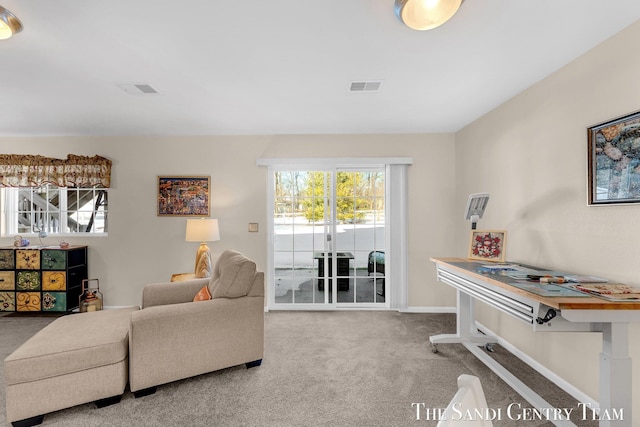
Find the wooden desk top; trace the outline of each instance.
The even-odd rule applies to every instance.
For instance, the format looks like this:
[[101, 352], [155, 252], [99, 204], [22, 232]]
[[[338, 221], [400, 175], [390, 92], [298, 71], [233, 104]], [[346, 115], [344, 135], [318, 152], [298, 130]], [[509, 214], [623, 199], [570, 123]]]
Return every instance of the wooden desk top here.
[[472, 270], [458, 266], [451, 263], [463, 263], [474, 262], [474, 260], [459, 258], [437, 257], [432, 257], [431, 261], [437, 264], [443, 264], [447, 265], [449, 269], [456, 270], [475, 277], [515, 294], [525, 297], [531, 300], [540, 302], [550, 307], [562, 310], [640, 310], [640, 301], [627, 301], [623, 302], [611, 301], [596, 297], [589, 296], [583, 297], [550, 297], [538, 295], [516, 287], [502, 281], [497, 280], [490, 275], [482, 274]]

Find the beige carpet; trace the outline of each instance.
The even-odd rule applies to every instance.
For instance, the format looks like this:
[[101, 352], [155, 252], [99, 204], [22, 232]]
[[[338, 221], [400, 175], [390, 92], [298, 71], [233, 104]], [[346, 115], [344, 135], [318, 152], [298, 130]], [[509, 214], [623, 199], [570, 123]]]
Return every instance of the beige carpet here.
[[[462, 345], [440, 345], [438, 354], [432, 353], [428, 343], [428, 335], [455, 332], [455, 316], [450, 314], [415, 314], [380, 311], [334, 312], [270, 312], [266, 314], [266, 332], [265, 357], [262, 366], [247, 370], [243, 365], [158, 387], [156, 394], [137, 399], [127, 390], [120, 404], [98, 409], [91, 403], [45, 415], [44, 426], [84, 427], [99, 426], [436, 426], [436, 421], [418, 420], [412, 403], [424, 403], [426, 408], [444, 408], [457, 390], [456, 378], [464, 373], [480, 376], [489, 407], [504, 410], [512, 403], [527, 406], [526, 402], [472, 355]], [[563, 408], [577, 405], [570, 397], [498, 346], [495, 355], [551, 403]], [[0, 316], [0, 355], [3, 359], [38, 330], [53, 320], [48, 318], [21, 318]], [[502, 420], [493, 421], [495, 426], [548, 426], [553, 424], [545, 421], [526, 422], [511, 420], [503, 413]], [[1, 424], [6, 424], [4, 409], [4, 373], [0, 377]], [[595, 426], [595, 423], [576, 421], [579, 426]]]

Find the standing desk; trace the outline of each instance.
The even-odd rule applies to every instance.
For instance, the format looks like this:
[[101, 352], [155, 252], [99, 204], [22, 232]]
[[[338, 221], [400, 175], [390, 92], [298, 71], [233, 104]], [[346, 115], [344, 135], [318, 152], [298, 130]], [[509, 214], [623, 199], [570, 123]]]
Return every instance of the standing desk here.
[[[461, 343], [470, 351], [518, 392], [536, 408], [551, 408], [548, 403], [477, 346], [484, 345], [489, 349], [497, 342], [497, 338], [481, 334], [477, 329], [474, 313], [473, 300], [477, 299], [530, 325], [534, 331], [563, 332], [602, 332], [602, 349], [599, 372], [600, 412], [607, 411], [609, 415], [615, 415], [612, 411], [624, 409], [624, 420], [600, 419], [599, 427], [632, 427], [632, 382], [628, 330], [629, 322], [640, 322], [640, 302], [614, 302], [595, 297], [582, 295], [550, 297], [530, 292], [514, 285], [516, 280], [503, 275], [478, 273], [477, 268], [488, 263], [458, 258], [430, 258], [436, 265], [438, 280], [455, 288], [457, 292], [457, 334], [434, 335], [429, 338], [435, 353], [438, 344], [451, 343]], [[552, 422], [559, 426], [575, 426], [566, 419]]]

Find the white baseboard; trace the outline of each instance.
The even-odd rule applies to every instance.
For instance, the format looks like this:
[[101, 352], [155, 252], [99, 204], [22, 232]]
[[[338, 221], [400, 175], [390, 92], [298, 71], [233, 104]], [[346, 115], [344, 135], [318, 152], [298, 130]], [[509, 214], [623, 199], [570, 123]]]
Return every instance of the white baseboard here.
[[[403, 309], [385, 308], [371, 308], [349, 307], [358, 310], [367, 310], [378, 311], [383, 310], [396, 311], [400, 313], [456, 313], [456, 307], [408, 307]], [[292, 304], [289, 306], [279, 306], [273, 307], [265, 306], [264, 309], [265, 313], [270, 311], [294, 311], [298, 310], [307, 311], [330, 311], [321, 304], [311, 305], [312, 304], [298, 305]], [[340, 308], [343, 310], [346, 308]]]
[[510, 343], [499, 336], [481, 323], [476, 321], [476, 327], [482, 332], [486, 334], [497, 338], [499, 344], [543, 376], [555, 384], [560, 388], [580, 402], [590, 404], [592, 408], [599, 408], [599, 403], [594, 399], [549, 369], [532, 358]]
[[[383, 311], [397, 311], [403, 313], [456, 313], [456, 307], [408, 307], [404, 309], [382, 308], [371, 308], [349, 307], [351, 308], [360, 310]], [[309, 305], [297, 306], [293, 305], [280, 307], [280, 306], [271, 307], [265, 306], [264, 312], [275, 311], [331, 311], [319, 303], [318, 305]]]
[[456, 313], [456, 307], [406, 307], [408, 308], [398, 310], [399, 312], [414, 313]]

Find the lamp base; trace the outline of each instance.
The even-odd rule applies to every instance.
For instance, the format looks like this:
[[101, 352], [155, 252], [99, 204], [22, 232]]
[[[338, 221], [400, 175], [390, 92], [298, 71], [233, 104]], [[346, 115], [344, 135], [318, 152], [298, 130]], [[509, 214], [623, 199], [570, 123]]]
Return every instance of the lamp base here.
[[196, 278], [205, 278], [210, 277], [212, 272], [212, 268], [211, 255], [209, 247], [203, 242], [202, 242], [196, 254], [195, 269], [194, 273]]

